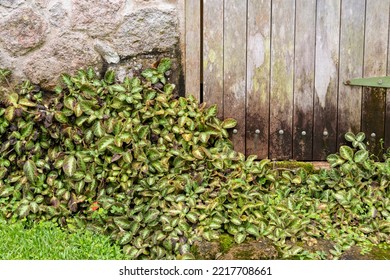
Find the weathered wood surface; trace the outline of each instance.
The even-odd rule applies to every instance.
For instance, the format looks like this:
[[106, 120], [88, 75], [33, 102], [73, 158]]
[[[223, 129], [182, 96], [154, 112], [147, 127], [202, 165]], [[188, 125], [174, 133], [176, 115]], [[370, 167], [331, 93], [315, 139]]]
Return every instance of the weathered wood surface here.
[[236, 150], [245, 154], [245, 123], [246, 85], [246, 12], [247, 7], [245, 1], [225, 0], [224, 25], [224, 118], [234, 118], [238, 121], [235, 129], [236, 133], [231, 133], [231, 137]]
[[362, 72], [364, 45], [364, 34], [365, 0], [344, 0], [342, 3], [340, 45], [339, 88], [338, 111], [338, 134], [337, 144], [341, 145], [346, 143], [344, 136], [346, 132], [358, 133], [361, 129], [361, 113], [362, 91], [362, 87], [353, 87], [345, 85], [344, 82], [355, 77], [362, 77]]
[[268, 0], [248, 0], [248, 11], [247, 62], [247, 78], [246, 82], [247, 86], [246, 119], [246, 153], [256, 155], [260, 158], [268, 158], [269, 117], [269, 94], [270, 90], [269, 86], [270, 78], [270, 43], [271, 11], [271, 2]]
[[[386, 95], [386, 111], [385, 130], [385, 147], [386, 147], [390, 148], [390, 89], [388, 89]], [[389, 25], [388, 41], [388, 48], [387, 52], [388, 58], [387, 72], [387, 76], [390, 76], [390, 17], [389, 19]], [[390, 13], [390, 6], [389, 8], [389, 15]]]
[[315, 52], [316, 0], [304, 0], [296, 2], [295, 44], [294, 91], [294, 114], [293, 137], [293, 158], [300, 160], [312, 160], [313, 129], [313, 103], [314, 81]]
[[269, 157], [272, 159], [285, 159], [292, 158], [292, 128], [293, 106], [293, 88], [294, 42], [294, 28], [295, 0], [276, 0], [272, 2], [272, 27], [271, 50], [271, 78], [270, 101], [270, 137]]
[[200, 7], [201, 3], [199, 0], [185, 0], [185, 27], [186, 31], [185, 38], [186, 43], [185, 54], [185, 90], [187, 96], [192, 95], [200, 101], [200, 86], [201, 82], [200, 78], [201, 68], [201, 56], [200, 58], [201, 50], [201, 31], [200, 27], [201, 19], [201, 11]]
[[339, 46], [340, 4], [340, 0], [317, 0], [317, 7], [316, 40], [315, 88], [314, 97], [314, 114], [313, 149], [313, 160], [324, 160], [328, 154], [336, 151], [337, 137], [337, 106], [338, 84], [338, 60]]
[[[219, 109], [218, 117], [234, 117], [238, 122], [237, 133], [231, 135], [237, 150], [246, 154], [256, 154], [260, 158], [310, 160], [324, 160], [329, 153], [337, 152], [338, 146], [344, 144], [344, 134], [349, 131], [356, 133], [362, 129], [366, 134], [371, 148], [378, 153], [380, 139], [385, 137], [385, 146], [390, 148], [390, 93], [380, 89], [371, 89], [344, 85], [345, 81], [354, 78], [390, 75], [390, 0], [207, 0], [201, 1], [185, 0], [186, 14], [186, 92], [201, 97], [208, 105], [217, 104]], [[199, 94], [203, 81], [203, 93]]]
[[224, 26], [223, 21], [223, 9], [224, 7], [222, 1], [208, 0], [204, 0], [203, 5], [203, 101], [210, 105], [216, 104], [218, 107], [218, 117], [223, 118], [223, 110], [224, 112], [223, 103], [223, 77], [223, 30]]
[[[383, 13], [384, 10], [388, 12], [390, 4], [390, 0], [382, 1], [367, 1], [366, 8], [366, 23], [364, 61], [364, 77], [379, 76], [384, 76], [387, 72], [387, 62], [389, 13]], [[366, 137], [369, 142], [369, 147], [372, 152], [380, 157], [380, 139], [384, 138], [385, 119], [386, 101], [385, 90], [380, 88], [365, 88], [363, 90], [362, 119], [362, 131], [366, 133]]]

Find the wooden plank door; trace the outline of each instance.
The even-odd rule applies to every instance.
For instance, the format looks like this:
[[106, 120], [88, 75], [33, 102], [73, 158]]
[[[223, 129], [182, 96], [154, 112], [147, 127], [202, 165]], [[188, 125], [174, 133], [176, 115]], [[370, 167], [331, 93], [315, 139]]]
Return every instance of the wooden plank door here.
[[292, 158], [292, 126], [293, 104], [293, 82], [294, 48], [294, 42], [295, 0], [274, 0], [272, 3], [272, 27], [271, 50], [271, 78], [270, 101], [270, 129], [269, 140], [270, 138], [269, 157], [272, 159], [288, 159]]
[[246, 118], [246, 155], [252, 154], [257, 155], [259, 159], [268, 157], [269, 120], [269, 93], [270, 89], [269, 85], [270, 79], [270, 55], [271, 9], [271, 2], [268, 0], [248, 0], [248, 31], [247, 40], [248, 44], [247, 49], [247, 79], [246, 83], [247, 87]]
[[358, 133], [361, 129], [361, 113], [362, 91], [362, 87], [352, 87], [344, 84], [344, 82], [353, 77], [362, 77], [362, 71], [364, 48], [364, 30], [365, 8], [365, 0], [343, 0], [342, 5], [340, 45], [339, 87], [338, 110], [338, 136], [337, 142], [338, 146], [342, 145], [346, 143], [344, 135], [348, 132]]
[[[387, 61], [389, 18], [389, 13], [382, 11], [389, 11], [390, 0], [382, 1], [367, 1], [366, 8], [365, 39], [364, 62], [364, 77], [381, 76], [385, 76], [387, 72]], [[365, 132], [369, 145], [370, 151], [378, 156], [378, 159], [381, 159], [381, 146], [380, 142], [384, 137], [386, 101], [386, 91], [381, 88], [369, 88], [365, 87], [363, 91], [362, 120], [362, 131]]]
[[223, 60], [224, 66], [224, 118], [233, 118], [237, 120], [237, 125], [233, 133], [230, 134], [236, 151], [240, 152], [245, 154], [245, 121], [246, 117], [245, 113], [246, 95], [246, 23], [247, 5], [246, 1], [224, 0], [224, 56]]
[[208, 105], [212, 105], [216, 104], [218, 108], [218, 117], [223, 119], [224, 113], [223, 101], [224, 87], [223, 50], [224, 44], [223, 32], [224, 28], [224, 6], [222, 1], [208, 0], [204, 0], [203, 3], [203, 100]]
[[314, 96], [314, 114], [313, 149], [313, 160], [324, 160], [328, 154], [336, 151], [337, 137], [337, 107], [338, 85], [338, 65], [340, 12], [341, 8], [339, 0], [317, 0], [316, 40], [315, 89]]
[[293, 158], [299, 160], [312, 160], [313, 126], [313, 103], [314, 81], [315, 54], [316, 0], [302, 0], [296, 2], [295, 42], [294, 73], [294, 105], [293, 148]]

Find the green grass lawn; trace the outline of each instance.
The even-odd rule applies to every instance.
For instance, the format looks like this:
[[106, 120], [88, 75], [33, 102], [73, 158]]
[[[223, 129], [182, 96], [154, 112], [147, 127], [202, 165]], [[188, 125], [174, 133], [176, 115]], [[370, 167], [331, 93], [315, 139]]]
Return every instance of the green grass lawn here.
[[22, 222], [18, 222], [10, 225], [0, 220], [0, 260], [103, 260], [116, 259], [114, 260], [126, 259], [126, 256], [121, 251], [120, 247], [112, 244], [109, 237], [92, 233], [88, 231], [73, 233], [68, 233], [62, 230], [52, 222], [43, 222], [36, 224], [31, 227], [26, 227], [26, 223]]

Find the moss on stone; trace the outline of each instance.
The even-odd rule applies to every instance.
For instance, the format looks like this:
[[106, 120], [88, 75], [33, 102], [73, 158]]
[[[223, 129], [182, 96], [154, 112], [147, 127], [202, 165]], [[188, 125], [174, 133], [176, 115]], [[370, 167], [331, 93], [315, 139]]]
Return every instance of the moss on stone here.
[[306, 170], [309, 173], [314, 173], [315, 171], [314, 165], [313, 164], [309, 162], [293, 161], [276, 161], [272, 163], [272, 167], [275, 169], [288, 169], [290, 170], [302, 168]]
[[222, 253], [224, 253], [228, 251], [235, 243], [233, 236], [226, 234], [222, 234], [221, 236], [220, 234], [219, 240], [221, 248]]

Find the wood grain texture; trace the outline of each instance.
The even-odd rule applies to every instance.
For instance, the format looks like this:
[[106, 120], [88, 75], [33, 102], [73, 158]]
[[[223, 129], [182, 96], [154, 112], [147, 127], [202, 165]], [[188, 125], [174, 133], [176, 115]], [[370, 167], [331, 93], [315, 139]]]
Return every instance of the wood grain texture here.
[[293, 92], [294, 48], [294, 27], [295, 1], [291, 0], [276, 0], [272, 2], [272, 27], [271, 50], [271, 74], [270, 109], [270, 137], [269, 157], [272, 159], [287, 159], [292, 158], [292, 127], [293, 105]]
[[315, 53], [315, 24], [316, 4], [316, 0], [304, 0], [296, 2], [295, 44], [294, 75], [294, 113], [293, 136], [293, 158], [297, 160], [312, 160], [313, 125], [313, 103], [314, 81]]
[[342, 4], [340, 46], [339, 86], [338, 113], [338, 136], [337, 142], [338, 146], [346, 143], [344, 136], [346, 132], [358, 133], [361, 129], [361, 113], [362, 91], [362, 87], [353, 87], [343, 84], [349, 79], [362, 77], [362, 72], [364, 45], [364, 29], [365, 7], [365, 0], [344, 0]]
[[337, 106], [338, 84], [338, 67], [340, 12], [340, 0], [317, 0], [317, 7], [316, 36], [316, 53], [315, 76], [314, 113], [313, 150], [313, 160], [324, 160], [328, 154], [336, 151], [337, 137]]
[[231, 133], [231, 138], [235, 148], [238, 152], [245, 153], [245, 125], [246, 83], [246, 20], [247, 10], [246, 1], [224, 0], [225, 7], [224, 18], [224, 117], [237, 119], [236, 134]]
[[186, 96], [192, 95], [197, 98], [198, 102], [200, 99], [200, 85], [201, 83], [200, 76], [201, 59], [200, 55], [201, 51], [200, 47], [201, 37], [200, 21], [201, 17], [200, 12], [200, 0], [185, 0], [185, 14], [186, 12], [185, 21], [185, 38], [186, 42], [185, 53], [185, 86]]
[[[383, 76], [387, 74], [387, 62], [389, 13], [385, 13], [382, 11], [389, 11], [390, 0], [383, 1], [367, 1], [366, 7], [365, 40], [364, 65], [364, 77]], [[384, 139], [386, 100], [385, 94], [386, 90], [379, 88], [363, 88], [362, 120], [362, 131], [366, 133], [366, 139], [368, 139], [370, 151], [381, 158], [380, 143], [380, 139]], [[370, 136], [375, 134], [375, 137]]]
[[[390, 148], [390, 89], [388, 89], [386, 93], [386, 110], [385, 129], [385, 147]], [[389, 17], [389, 22], [388, 27], [389, 25], [388, 44], [388, 48], [387, 52], [388, 56], [387, 73], [387, 76], [390, 76], [390, 19]], [[390, 13], [390, 6], [389, 8], [389, 15]]]
[[204, 0], [203, 5], [203, 101], [210, 105], [216, 104], [218, 107], [218, 117], [223, 119], [223, 29], [224, 25], [223, 21], [224, 7], [222, 1], [208, 0]]
[[248, 0], [248, 12], [247, 63], [247, 86], [246, 121], [246, 155], [252, 154], [256, 155], [260, 158], [268, 157], [269, 118], [269, 103], [270, 61], [270, 42], [271, 8], [271, 2], [267, 0]]

